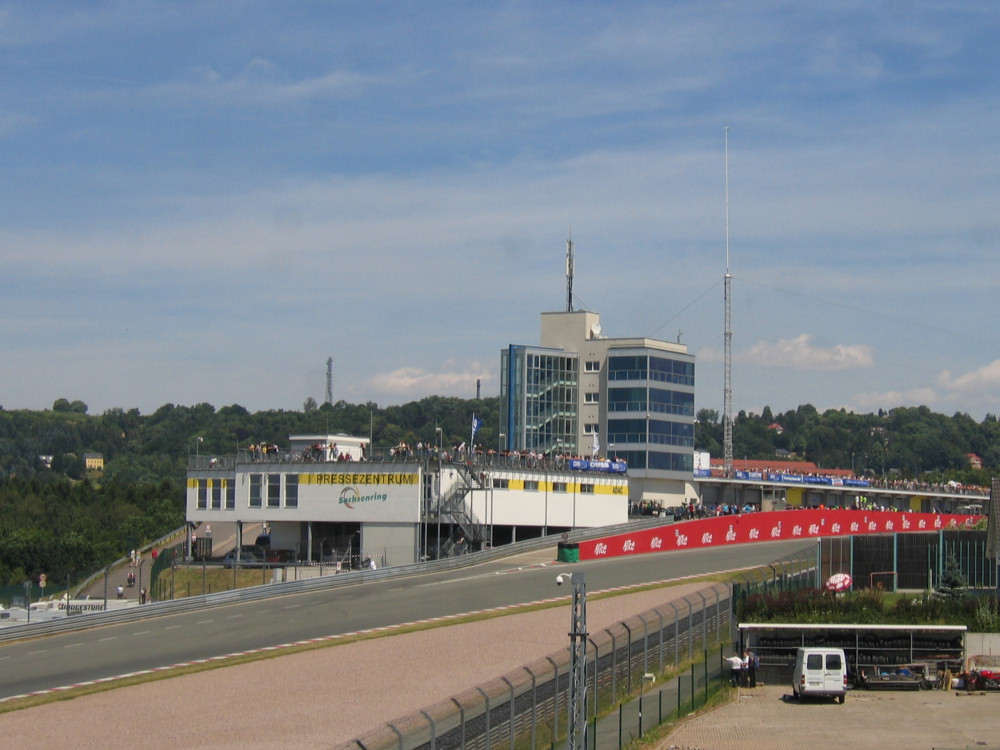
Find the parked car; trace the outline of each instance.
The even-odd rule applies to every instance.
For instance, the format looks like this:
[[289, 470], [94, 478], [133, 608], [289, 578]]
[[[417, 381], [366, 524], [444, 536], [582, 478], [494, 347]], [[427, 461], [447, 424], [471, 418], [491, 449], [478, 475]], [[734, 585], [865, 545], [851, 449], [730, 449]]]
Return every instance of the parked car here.
[[223, 557], [223, 565], [225, 568], [240, 567], [258, 567], [264, 564], [264, 560], [260, 555], [255, 552], [247, 550], [232, 550]]

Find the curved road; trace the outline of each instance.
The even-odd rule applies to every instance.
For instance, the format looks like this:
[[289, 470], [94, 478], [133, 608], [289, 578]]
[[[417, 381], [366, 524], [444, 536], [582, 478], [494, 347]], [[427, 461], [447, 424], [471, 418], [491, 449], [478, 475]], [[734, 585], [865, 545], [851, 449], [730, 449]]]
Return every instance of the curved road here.
[[457, 571], [417, 575], [409, 578], [372, 582], [350, 587], [288, 595], [81, 631], [0, 646], [0, 698], [243, 651], [444, 616], [547, 599], [569, 594], [554, 585], [555, 572], [586, 571], [588, 592], [624, 586], [758, 566], [791, 556], [805, 547], [802, 540], [650, 554], [565, 565], [545, 565], [538, 552], [487, 563]]

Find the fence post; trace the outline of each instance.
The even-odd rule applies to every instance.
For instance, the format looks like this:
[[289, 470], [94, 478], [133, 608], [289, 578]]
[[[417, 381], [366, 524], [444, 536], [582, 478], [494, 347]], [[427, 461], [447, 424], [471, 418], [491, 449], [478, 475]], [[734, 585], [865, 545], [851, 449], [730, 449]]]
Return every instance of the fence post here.
[[[530, 750], [535, 750], [536, 746], [537, 701], [536, 686], [536, 676], [526, 665], [524, 668], [531, 678], [531, 739]], [[465, 747], [464, 736], [463, 734], [462, 747]]]
[[689, 660], [693, 659], [693, 606], [689, 598], [685, 596], [685, 600], [688, 604], [688, 625], [687, 629], [688, 637], [687, 639], [689, 644], [688, 655]]
[[477, 686], [476, 688], [485, 699], [486, 704], [485, 721], [485, 750], [490, 750], [491, 746], [491, 735], [490, 716], [491, 710], [489, 697], [482, 688]]
[[514, 685], [505, 677], [501, 677], [502, 681], [506, 683], [510, 689], [509, 706], [510, 710], [509, 727], [509, 742], [510, 750], [514, 750], [515, 735], [514, 724], [515, 726]]
[[705, 704], [707, 704], [709, 696], [709, 686], [708, 663], [708, 650], [706, 646], [703, 653], [704, 655], [704, 686]]
[[702, 608], [701, 610], [703, 627], [702, 644], [703, 648], [707, 646], [708, 638], [708, 626], [706, 608], [707, 610], [707, 602], [700, 590], [697, 593], [702, 601]]
[[673, 666], [676, 668], [678, 664], [679, 620], [679, 614], [677, 609], [673, 602], [668, 602], [669, 606], [673, 609], [674, 613], [673, 633], [674, 647], [674, 657]]
[[554, 672], [553, 708], [553, 725], [552, 742], [554, 743], [558, 735], [559, 696], [559, 681], [558, 683], [559, 674], [558, 665], [549, 657], [545, 658], [552, 665]]
[[430, 750], [436, 750], [436, 732], [435, 725], [433, 720], [430, 716], [425, 710], [421, 710], [420, 712], [428, 721], [430, 725], [431, 729]]
[[658, 643], [659, 663], [659, 671], [662, 675], [663, 671], [664, 629], [662, 612], [658, 609], [655, 609], [659, 622], [659, 639]]
[[610, 701], [612, 705], [617, 699], [616, 685], [617, 669], [617, 649], [616, 638], [614, 634], [610, 629], [606, 629], [606, 631], [611, 637], [613, 646], [612, 653], [612, 666], [611, 695], [611, 699]]
[[593, 715], [596, 719], [598, 712], [598, 671], [599, 651], [596, 643], [592, 638], [588, 637], [588, 641], [590, 641], [594, 655], [593, 660], [593, 686], [592, 691], [593, 699], [592, 703], [593, 707]]
[[625, 622], [621, 622], [622, 626], [627, 630], [627, 647], [626, 652], [627, 660], [626, 673], [627, 683], [626, 694], [630, 693], [631, 689], [631, 672], [632, 666], [631, 662], [632, 648], [632, 631]]
[[[466, 744], [465, 737], [465, 709], [459, 701], [453, 697], [451, 700], [459, 709], [460, 715], [460, 747], [464, 748]], [[400, 750], [403, 750], [401, 743]]]
[[387, 725], [397, 736], [399, 740], [399, 750], [403, 750], [403, 745], [404, 739], [403, 734], [392, 724], [387, 722]]
[[643, 675], [642, 679], [645, 679], [645, 676], [648, 672], [648, 624], [641, 614], [637, 615], [643, 624], [644, 635], [643, 652]]

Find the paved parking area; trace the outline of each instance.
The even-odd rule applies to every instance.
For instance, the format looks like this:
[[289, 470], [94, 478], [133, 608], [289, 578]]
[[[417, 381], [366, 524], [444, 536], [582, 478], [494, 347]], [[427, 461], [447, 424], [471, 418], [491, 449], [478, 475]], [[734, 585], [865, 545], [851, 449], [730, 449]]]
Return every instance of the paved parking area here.
[[843, 705], [830, 701], [805, 701], [783, 700], [790, 691], [786, 686], [769, 686], [760, 688], [740, 690], [739, 700], [688, 721], [662, 743], [657, 750], [841, 750], [883, 750], [894, 747], [916, 750], [927, 748], [1000, 748], [1000, 692], [967, 694], [963, 691], [850, 691]]

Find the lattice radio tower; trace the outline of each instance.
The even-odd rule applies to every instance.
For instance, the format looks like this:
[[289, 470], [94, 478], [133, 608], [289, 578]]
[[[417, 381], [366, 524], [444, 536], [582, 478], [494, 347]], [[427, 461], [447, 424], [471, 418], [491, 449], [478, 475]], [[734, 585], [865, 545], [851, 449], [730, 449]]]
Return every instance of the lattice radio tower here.
[[326, 363], [326, 384], [325, 403], [332, 405], [332, 357], [329, 357]]
[[732, 410], [732, 338], [731, 315], [731, 278], [729, 260], [729, 197], [728, 174], [728, 140], [729, 126], [725, 130], [725, 220], [726, 242], [726, 272], [724, 278], [725, 318], [724, 343], [724, 403], [723, 426], [724, 430], [723, 441], [723, 470], [726, 477], [733, 476], [733, 433]]

